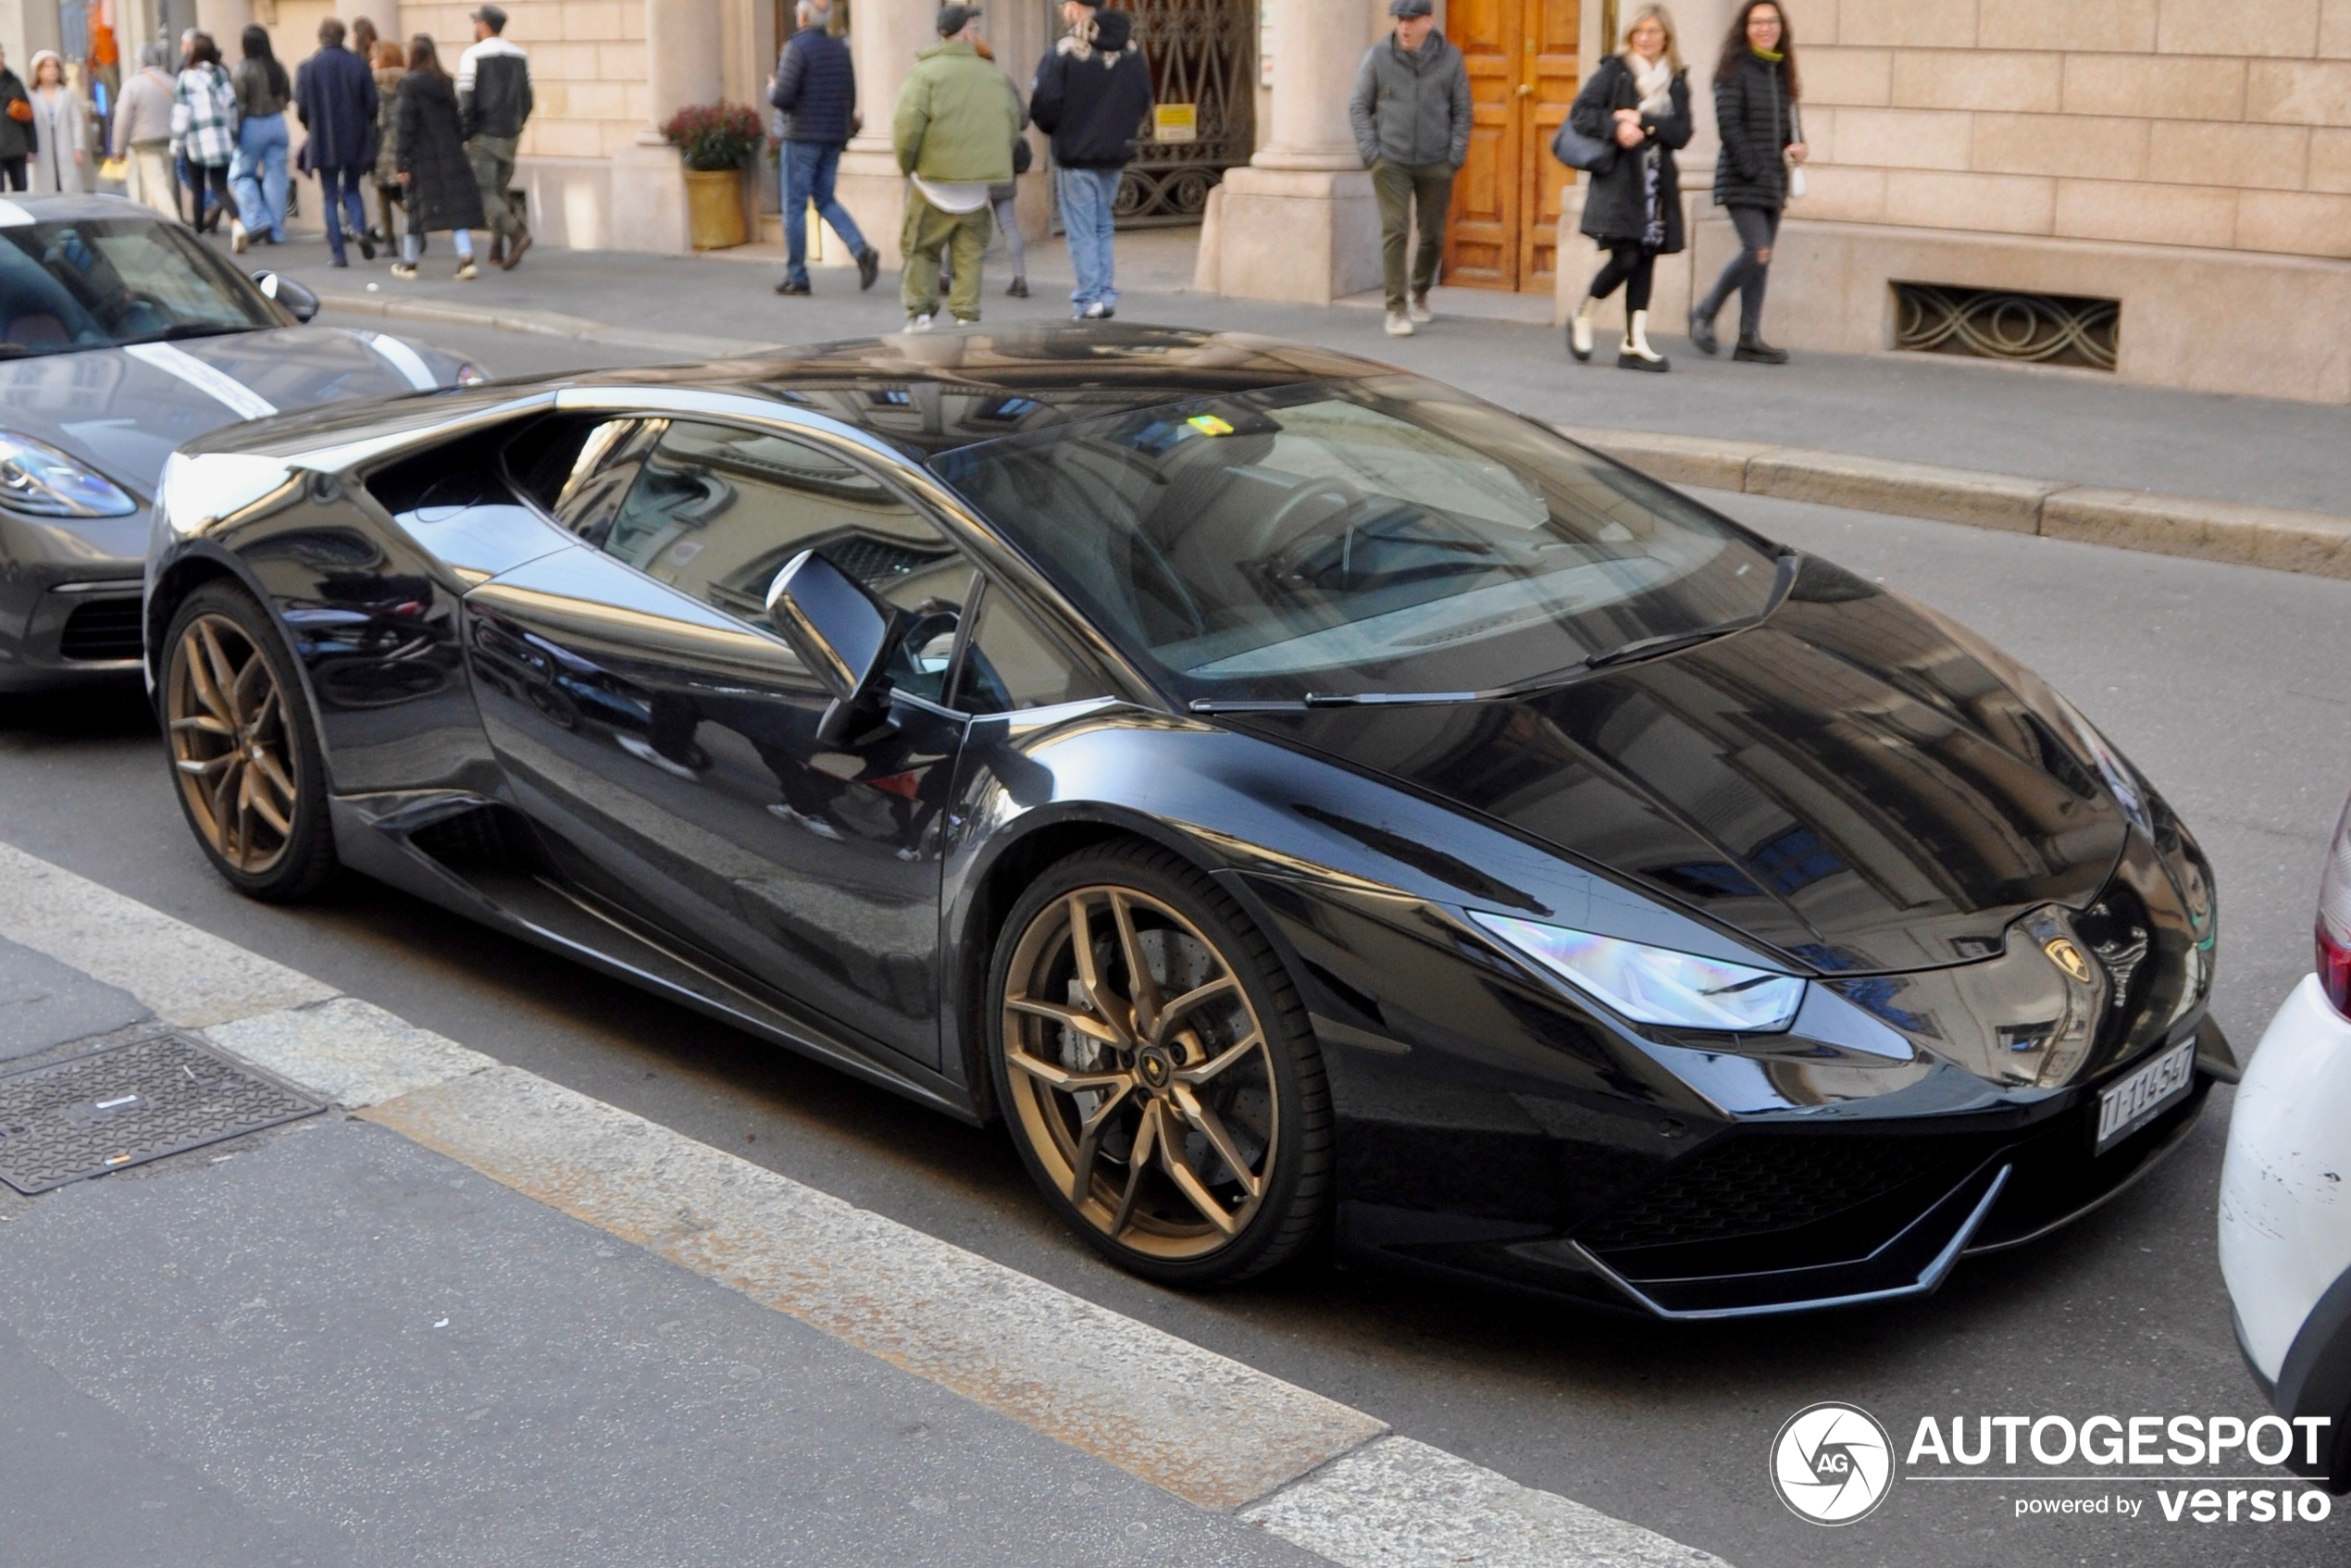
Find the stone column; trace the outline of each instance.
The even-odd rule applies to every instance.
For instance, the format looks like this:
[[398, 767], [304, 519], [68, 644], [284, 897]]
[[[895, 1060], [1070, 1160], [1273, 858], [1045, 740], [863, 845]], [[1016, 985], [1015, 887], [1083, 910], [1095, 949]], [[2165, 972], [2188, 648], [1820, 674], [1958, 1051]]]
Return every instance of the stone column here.
[[650, 118], [631, 143], [617, 150], [611, 158], [611, 241], [615, 248], [679, 254], [690, 249], [682, 168], [678, 153], [665, 143], [657, 128], [682, 106], [717, 101], [722, 89], [720, 0], [642, 0], [646, 13], [646, 71]]
[[1365, 44], [1362, 0], [1274, 0], [1271, 138], [1245, 168], [1230, 169], [1214, 196], [1202, 235], [1199, 285], [1232, 296], [1321, 304], [1380, 285], [1378, 218], [1371, 183], [1354, 147], [1346, 109]]
[[[859, 0], [852, 9], [851, 38], [863, 129], [843, 152], [837, 181], [837, 193], [889, 270], [901, 265], [900, 237], [904, 219], [906, 182], [891, 149], [890, 128], [900, 89], [918, 53], [939, 41], [935, 28], [939, 6], [930, 0]], [[1001, 7], [990, 14], [991, 22], [1003, 13]]]
[[[225, 65], [231, 70], [241, 57], [239, 43], [243, 29], [255, 20], [251, 0], [197, 0], [195, 26], [212, 36], [219, 49]], [[173, 39], [174, 61], [175, 66], [177, 39]], [[48, 8], [54, 17], [53, 6]]]

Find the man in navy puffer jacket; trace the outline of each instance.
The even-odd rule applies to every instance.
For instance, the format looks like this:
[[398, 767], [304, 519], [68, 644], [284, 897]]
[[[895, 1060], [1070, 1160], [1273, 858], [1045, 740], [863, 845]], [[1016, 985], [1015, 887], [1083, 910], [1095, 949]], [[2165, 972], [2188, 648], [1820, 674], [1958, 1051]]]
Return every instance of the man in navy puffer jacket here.
[[870, 289], [877, 276], [879, 257], [834, 193], [840, 156], [857, 127], [854, 70], [848, 44], [828, 33], [829, 0], [797, 0], [797, 29], [786, 44], [769, 85], [769, 101], [787, 118], [781, 153], [782, 223], [788, 252], [788, 276], [775, 287], [779, 295], [806, 295], [813, 292], [806, 265], [806, 211], [811, 201], [857, 262], [861, 290]]

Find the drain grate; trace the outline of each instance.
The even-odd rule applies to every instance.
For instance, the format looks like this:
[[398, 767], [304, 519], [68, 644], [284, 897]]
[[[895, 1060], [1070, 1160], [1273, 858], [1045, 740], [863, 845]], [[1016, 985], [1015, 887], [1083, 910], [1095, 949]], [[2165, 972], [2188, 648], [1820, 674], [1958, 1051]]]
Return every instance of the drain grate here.
[[324, 1104], [233, 1061], [200, 1040], [170, 1032], [117, 1044], [64, 1061], [0, 1076], [0, 1182], [29, 1195], [316, 1114]]

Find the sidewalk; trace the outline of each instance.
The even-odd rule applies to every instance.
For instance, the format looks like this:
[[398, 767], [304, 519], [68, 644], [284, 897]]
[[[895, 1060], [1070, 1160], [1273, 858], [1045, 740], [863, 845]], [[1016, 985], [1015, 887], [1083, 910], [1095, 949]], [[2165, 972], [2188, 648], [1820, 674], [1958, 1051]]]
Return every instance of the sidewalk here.
[[[1383, 1422], [414, 1027], [293, 971], [0, 843], [0, 1562], [426, 1565], [625, 1563], [1344, 1564], [1725, 1568], [1720, 1560], [1388, 1432]], [[279, 1121], [233, 1138], [230, 1093], [116, 1064], [68, 1094], [44, 1085], [151, 1045], [256, 1088]], [[28, 1161], [59, 1150], [121, 1167], [26, 1198]], [[170, 1111], [200, 1101], [196, 1146], [142, 1164]]]
[[[1424, 371], [1554, 424], [1716, 438], [2233, 503], [2351, 515], [2343, 449], [2350, 414], [2339, 407], [2123, 385], [2093, 372], [2010, 367], [1934, 355], [1801, 355], [1783, 368], [1700, 357], [1668, 325], [1661, 342], [1675, 366], [1667, 377], [1617, 372], [1607, 354], [1582, 367], [1568, 358], [1543, 301], [1439, 289], [1440, 321], [1409, 340], [1385, 337], [1375, 300], [1312, 307], [1230, 300], [1187, 291], [1188, 230], [1159, 230], [1121, 237], [1129, 291], [1120, 303], [1119, 319], [1253, 331], [1300, 339]], [[274, 265], [333, 299], [363, 294], [371, 282], [381, 303], [437, 302], [479, 312], [549, 312], [631, 332], [691, 335], [696, 351], [719, 352], [715, 338], [765, 345], [894, 331], [903, 323], [891, 274], [862, 295], [848, 270], [817, 268], [814, 298], [782, 299], [770, 291], [780, 268], [764, 254], [674, 257], [536, 248], [519, 268], [456, 284], [444, 241], [414, 283], [394, 283], [382, 264], [328, 270], [321, 244], [297, 243], [247, 257], [252, 266]], [[989, 261], [986, 322], [1065, 320], [1066, 254], [1058, 240], [1029, 246], [1030, 300], [1005, 299], [1001, 258]]]

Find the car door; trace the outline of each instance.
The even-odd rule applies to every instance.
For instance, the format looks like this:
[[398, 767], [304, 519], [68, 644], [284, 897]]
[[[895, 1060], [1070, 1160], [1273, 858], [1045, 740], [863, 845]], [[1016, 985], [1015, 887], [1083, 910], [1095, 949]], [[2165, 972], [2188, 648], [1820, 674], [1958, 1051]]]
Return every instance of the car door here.
[[[578, 884], [746, 978], [926, 1067], [939, 1064], [939, 924], [942, 812], [965, 721], [939, 701], [973, 567], [939, 526], [854, 449], [825, 435], [673, 417], [608, 419], [588, 434], [555, 509], [579, 543], [479, 585], [467, 595], [468, 638], [485, 725], [518, 805], [548, 834]], [[912, 633], [895, 666], [889, 719], [863, 735], [820, 740], [828, 694], [767, 620], [766, 590], [785, 563], [813, 548], [911, 617]]]

